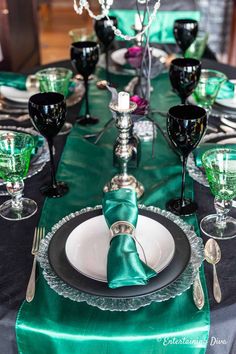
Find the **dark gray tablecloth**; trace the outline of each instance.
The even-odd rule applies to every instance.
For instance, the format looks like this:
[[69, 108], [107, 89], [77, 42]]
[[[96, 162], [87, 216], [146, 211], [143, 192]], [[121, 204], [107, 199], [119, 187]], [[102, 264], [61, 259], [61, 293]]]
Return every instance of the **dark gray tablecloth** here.
[[[49, 181], [50, 176], [48, 166], [46, 166], [43, 171], [26, 181], [25, 186], [25, 195], [35, 200], [39, 206], [39, 210], [36, 215], [26, 220], [19, 222], [10, 222], [0, 218], [0, 354], [17, 354], [17, 349], [15, 335], [15, 323], [17, 312], [24, 298], [32, 264], [31, 247], [34, 229], [38, 222], [44, 199], [39, 191], [40, 186]], [[222, 254], [222, 261], [217, 266], [222, 292], [223, 299], [221, 304], [216, 304], [213, 298], [212, 291], [212, 266], [205, 265], [207, 283], [209, 295], [211, 312], [211, 325], [210, 336], [207, 350], [207, 354], [236, 354], [236, 300], [235, 296], [236, 292], [236, 259], [235, 255], [236, 243], [236, 239], [228, 241], [224, 241], [220, 243]], [[199, 220], [206, 215], [213, 212], [213, 198], [208, 188], [195, 183], [195, 198], [199, 205], [199, 210], [197, 215]], [[217, 69], [222, 71], [230, 78], [236, 78], [236, 68], [209, 61], [203, 61], [203, 67]], [[56, 156], [58, 162], [66, 137], [59, 136], [55, 138]], [[68, 112], [68, 120], [73, 121], [79, 109], [79, 105], [72, 107]], [[69, 62], [59, 62], [55, 65], [62, 66], [70, 66]], [[236, 210], [233, 209], [232, 213], [236, 218]], [[0, 197], [0, 202], [4, 202], [4, 197]]]

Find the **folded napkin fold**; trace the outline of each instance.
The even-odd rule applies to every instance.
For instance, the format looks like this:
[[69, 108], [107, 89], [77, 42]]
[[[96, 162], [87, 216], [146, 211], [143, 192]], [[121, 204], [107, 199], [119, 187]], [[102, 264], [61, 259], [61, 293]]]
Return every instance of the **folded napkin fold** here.
[[26, 81], [27, 83], [27, 76], [22, 74], [15, 73], [9, 72], [5, 72], [1, 71], [0, 74], [0, 86], [4, 86], [13, 87], [20, 90], [27, 90]]
[[[143, 262], [139, 257], [134, 239], [131, 234], [118, 233], [118, 235], [113, 237], [111, 240], [107, 261], [107, 271], [108, 287], [113, 288], [135, 285], [145, 285], [151, 277], [155, 276], [157, 273]], [[138, 217], [138, 210], [136, 192], [130, 189], [122, 189], [105, 193], [103, 200], [103, 213], [110, 230], [114, 224], [122, 221], [130, 224], [135, 229]]]
[[198, 167], [202, 167], [202, 157], [205, 152], [209, 150], [214, 148], [223, 149], [227, 148], [232, 149], [230, 148], [235, 149], [236, 144], [230, 144], [224, 145], [213, 143], [204, 143], [204, 144], [199, 146], [199, 147], [195, 149], [193, 153], [196, 166]]
[[234, 92], [235, 86], [232, 82], [228, 81], [227, 81], [223, 84], [222, 84], [220, 89], [217, 95], [217, 99], [230, 99], [234, 97]]

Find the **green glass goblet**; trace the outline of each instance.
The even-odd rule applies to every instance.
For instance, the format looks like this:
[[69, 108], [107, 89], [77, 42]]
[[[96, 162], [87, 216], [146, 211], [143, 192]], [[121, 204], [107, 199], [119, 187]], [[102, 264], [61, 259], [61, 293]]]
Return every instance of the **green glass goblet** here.
[[217, 214], [208, 215], [201, 220], [200, 227], [204, 234], [212, 238], [224, 240], [236, 237], [236, 219], [235, 219], [228, 215], [232, 204], [232, 200], [236, 197], [236, 150], [232, 149], [209, 149], [202, 157], [202, 161], [210, 187], [211, 191], [215, 197], [214, 205]]
[[30, 163], [31, 154], [34, 147], [34, 140], [31, 135], [23, 133], [10, 131], [2, 131], [0, 134], [0, 176], [6, 183], [6, 187], [12, 199], [5, 202], [0, 206], [0, 215], [4, 218], [10, 220], [20, 220], [28, 218], [37, 212], [37, 205], [35, 201], [27, 198], [22, 198], [24, 184], [23, 180], [28, 171]]
[[196, 88], [193, 94], [194, 97], [197, 104], [202, 107], [209, 113], [210, 113], [212, 107], [216, 99], [218, 93], [223, 83], [224, 84], [227, 80], [227, 78], [225, 74], [219, 71], [207, 69], [202, 69], [200, 79]]
[[[51, 68], [46, 68], [41, 70], [36, 73], [36, 78], [38, 79], [39, 83], [40, 92], [54, 92], [62, 94], [65, 98], [68, 96], [70, 80], [71, 80], [73, 74], [71, 70], [63, 67], [49, 67]], [[69, 133], [72, 127], [72, 124], [68, 122], [65, 122], [61, 130], [58, 135], [62, 135], [67, 134]]]
[[199, 60], [201, 59], [203, 55], [206, 48], [209, 35], [205, 32], [198, 32], [197, 36], [195, 40], [185, 52], [184, 55], [185, 58], [193, 58]]

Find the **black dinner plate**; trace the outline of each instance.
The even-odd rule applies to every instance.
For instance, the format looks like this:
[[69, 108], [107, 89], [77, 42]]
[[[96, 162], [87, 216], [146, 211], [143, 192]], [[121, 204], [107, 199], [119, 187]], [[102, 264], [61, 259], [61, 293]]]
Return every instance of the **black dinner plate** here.
[[67, 284], [76, 289], [89, 294], [97, 296], [119, 298], [127, 298], [136, 296], [143, 296], [157, 291], [161, 289], [177, 279], [180, 274], [184, 271], [189, 261], [191, 253], [190, 245], [187, 237], [181, 228], [176, 224], [162, 215], [147, 210], [139, 209], [139, 214], [156, 220], [168, 229], [174, 239], [175, 245], [175, 253], [173, 258], [169, 265], [155, 277], [149, 280], [148, 284], [144, 286], [132, 286], [113, 289], [108, 288], [107, 283], [97, 281], [83, 275], [73, 268], [68, 261], [65, 252], [65, 244], [68, 237], [75, 227], [89, 219], [102, 214], [102, 209], [97, 209], [79, 215], [68, 221], [57, 230], [51, 239], [48, 250], [48, 256], [50, 264], [55, 273]]

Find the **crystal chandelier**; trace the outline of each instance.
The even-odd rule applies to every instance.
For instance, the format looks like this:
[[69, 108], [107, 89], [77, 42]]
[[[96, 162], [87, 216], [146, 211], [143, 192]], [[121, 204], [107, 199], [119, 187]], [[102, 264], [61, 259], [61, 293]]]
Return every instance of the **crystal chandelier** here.
[[[104, 17], [106, 17], [109, 21], [110, 19], [108, 14], [113, 2], [113, 0], [98, 0], [99, 3], [101, 7], [101, 12], [99, 15], [95, 15], [91, 9], [90, 10], [89, 2], [86, 0], [73, 0], [74, 2], [74, 9], [76, 13], [80, 15], [82, 14], [84, 9], [87, 11], [90, 17], [96, 20], [98, 20]], [[152, 12], [149, 17], [148, 24], [144, 26], [140, 32], [134, 36], [131, 36], [123, 34], [119, 29], [114, 26], [112, 22], [110, 23], [113, 30], [115, 34], [125, 40], [131, 40], [136, 39], [141, 36], [147, 31], [148, 31], [153, 21], [160, 6], [160, 0], [157, 0], [155, 4]], [[138, 0], [139, 4], [144, 4], [149, 2], [149, 0]]]

